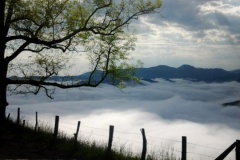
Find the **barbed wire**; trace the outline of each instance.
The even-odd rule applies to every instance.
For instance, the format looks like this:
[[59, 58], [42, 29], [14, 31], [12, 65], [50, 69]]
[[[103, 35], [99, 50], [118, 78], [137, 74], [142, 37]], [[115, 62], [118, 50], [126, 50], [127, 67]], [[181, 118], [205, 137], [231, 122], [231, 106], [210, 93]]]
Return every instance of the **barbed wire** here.
[[199, 153], [191, 152], [187, 152], [187, 154], [193, 154], [203, 156], [214, 159], [216, 158], [208, 155], [207, 155]]
[[[162, 146], [158, 145], [149, 143], [147, 143], [147, 145], [154, 146], [168, 150], [171, 150], [173, 148], [169, 148]], [[174, 151], [182, 153], [181, 152], [181, 151], [175, 149]]]
[[[199, 147], [211, 149], [221, 151], [225, 149], [221, 149], [213, 147], [203, 145], [190, 142], [187, 142], [187, 144], [192, 145], [198, 146]], [[149, 135], [147, 137], [161, 140], [170, 141], [181, 143], [183, 142], [179, 140], [177, 140], [172, 139], [157, 137]], [[108, 131], [110, 129], [101, 128], [85, 125], [81, 125], [81, 128], [83, 127], [95, 129], [100, 130]], [[99, 136], [107, 138], [109, 137], [104, 135], [98, 134], [93, 133], [95, 132], [88, 133], [90, 132], [82, 131], [81, 129], [80, 133], [80, 134], [84, 133], [96, 136]], [[141, 136], [141, 134], [128, 132], [125, 131], [115, 130], [115, 132], [125, 134], [127, 134]], [[127, 139], [116, 137], [114, 137], [112, 138], [122, 140], [135, 143], [142, 144], [142, 142]], [[34, 120], [35, 117], [26, 113], [26, 112], [20, 110], [20, 113], [25, 114], [21, 116], [25, 118], [30, 118]], [[189, 154], [193, 154], [203, 156], [214, 159], [214, 157], [200, 153], [192, 152], [186, 152]], [[148, 143], [148, 145], [170, 150], [172, 148], [169, 148], [155, 144]], [[75, 125], [73, 126], [77, 125], [69, 122], [64, 121], [60, 121], [59, 123], [69, 124], [70, 125]], [[75, 128], [63, 126], [61, 126], [61, 128], [65, 128], [73, 130], [75, 130]], [[16, 111], [13, 109], [9, 109], [10, 113]], [[45, 117], [44, 119], [47, 120], [51, 120]], [[182, 151], [176, 150], [174, 151], [179, 152], [181, 152]], [[14, 113], [15, 116], [18, 113]], [[232, 152], [234, 152], [233, 150]]]
[[[80, 134], [82, 133], [86, 133], [86, 134], [99, 136], [107, 138], [109, 137], [105, 135], [95, 134], [94, 132], [88, 133], [90, 132], [81, 131]], [[78, 137], [80, 137], [79, 135]]]
[[126, 134], [130, 134], [134, 135], [141, 136], [141, 134], [135, 133], [125, 132], [125, 131], [113, 130], [116, 132]]
[[77, 125], [75, 124], [63, 121], [60, 122], [63, 123], [73, 125]]
[[226, 149], [220, 149], [212, 147], [202, 145], [189, 142], [187, 144], [193, 145], [205, 148], [216, 150], [221, 150], [221, 151]]
[[[127, 141], [131, 142], [136, 143], [142, 144], [142, 142], [136, 141], [131, 140], [117, 137], [113, 137], [113, 139], [115, 139]], [[214, 157], [204, 154], [193, 152], [186, 152], [189, 154], [193, 154], [203, 156], [214, 159]], [[173, 148], [169, 148], [162, 146], [154, 144], [147, 143], [147, 145], [155, 146], [161, 148], [168, 150], [170, 150]], [[89, 133], [87, 134], [95, 135], [108, 138], [107, 136], [103, 135], [101, 135], [93, 133]], [[181, 151], [175, 149], [173, 150], [180, 153], [183, 151]], [[87, 133], [86, 131], [85, 133]]]
[[157, 137], [147, 135], [149, 136], [146, 136], [152, 138], [157, 139], [169, 141], [172, 141], [181, 143], [182, 141], [170, 139]]
[[[117, 137], [117, 139], [115, 136], [115, 139], [124, 140], [124, 141], [128, 141], [136, 143], [138, 143], [142, 144], [142, 142], [136, 141], [131, 140]], [[114, 137], [113, 136], [113, 138], [114, 138]]]
[[81, 126], [83, 127], [95, 129], [108, 131], [110, 129], [99, 128], [90, 126], [82, 125]]
[[73, 130], [75, 130], [75, 128], [62, 126], [59, 128], [65, 128]]

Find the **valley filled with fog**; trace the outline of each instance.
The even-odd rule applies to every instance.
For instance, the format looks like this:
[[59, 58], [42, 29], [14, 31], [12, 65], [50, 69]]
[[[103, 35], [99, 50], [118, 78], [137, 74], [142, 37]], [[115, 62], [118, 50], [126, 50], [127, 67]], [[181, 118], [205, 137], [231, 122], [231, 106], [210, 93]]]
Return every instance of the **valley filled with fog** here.
[[[51, 126], [54, 122], [55, 115], [60, 115], [60, 129], [72, 137], [76, 129], [77, 121], [81, 121], [80, 132], [80, 139], [96, 140], [107, 144], [109, 124], [115, 126], [113, 145], [117, 148], [122, 145], [136, 153], [141, 153], [141, 146], [142, 139], [140, 129], [144, 127], [148, 143], [148, 155], [152, 150], [159, 152], [163, 150], [173, 152], [177, 157], [181, 157], [181, 140], [182, 136], [187, 136], [188, 147], [187, 152], [188, 159], [213, 159], [218, 156], [234, 142], [240, 138], [240, 107], [236, 106], [222, 107], [223, 103], [235, 101], [240, 99], [240, 83], [235, 82], [217, 83], [192, 82], [186, 80], [176, 79], [172, 81], [157, 79], [155, 83], [143, 81], [141, 85], [129, 85], [126, 89], [120, 90], [107, 84], [103, 84], [96, 88], [85, 88], [65, 90], [57, 89], [52, 100], [46, 97], [43, 91], [36, 95], [8, 95], [9, 105], [7, 109], [7, 114], [10, 113], [12, 118], [16, 118], [17, 108], [21, 107], [21, 117], [33, 123], [35, 118], [35, 113], [37, 110], [39, 120]], [[235, 155], [234, 150], [226, 159], [234, 159]]]

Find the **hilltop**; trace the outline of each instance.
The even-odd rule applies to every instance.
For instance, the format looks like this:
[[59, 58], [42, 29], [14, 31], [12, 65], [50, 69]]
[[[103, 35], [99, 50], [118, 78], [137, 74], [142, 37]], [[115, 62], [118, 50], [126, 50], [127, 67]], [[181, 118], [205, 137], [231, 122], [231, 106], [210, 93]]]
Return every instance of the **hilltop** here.
[[[136, 77], [140, 78], [141, 80], [145, 80], [150, 82], [154, 82], [153, 79], [159, 78], [166, 79], [171, 81], [171, 79], [183, 79], [197, 82], [202, 81], [208, 83], [216, 82], [218, 83], [234, 81], [240, 82], [240, 70], [228, 71], [225, 70], [220, 68], [196, 68], [192, 66], [188, 65], [183, 65], [177, 68], [171, 67], [164, 65], [160, 65], [158, 66], [147, 68], [137, 68]], [[85, 73], [80, 75], [74, 76], [66, 76], [68, 77], [56, 76], [50, 77], [49, 80], [54, 81], [62, 81], [75, 80], [79, 80], [83, 81], [87, 79], [91, 73], [87, 72]], [[98, 71], [94, 78], [97, 80], [101, 74], [101, 71]], [[107, 79], [103, 82], [107, 83], [110, 83], [110, 79]]]
[[240, 82], [240, 72], [234, 71], [227, 71], [223, 69], [219, 68], [196, 68], [192, 66], [188, 65], [183, 65], [177, 68], [167, 66], [163, 65], [159, 65], [159, 66], [147, 68], [139, 68], [136, 76], [142, 79], [153, 79], [157, 78], [170, 79], [184, 79], [194, 81], [201, 81], [209, 83], [214, 82], [224, 82], [235, 81]]

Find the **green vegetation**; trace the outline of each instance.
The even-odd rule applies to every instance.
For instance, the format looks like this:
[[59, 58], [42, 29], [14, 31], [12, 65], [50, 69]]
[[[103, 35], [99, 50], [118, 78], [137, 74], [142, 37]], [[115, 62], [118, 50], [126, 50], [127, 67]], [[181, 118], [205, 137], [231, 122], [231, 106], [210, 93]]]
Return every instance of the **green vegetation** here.
[[[134, 49], [136, 38], [133, 27], [129, 27], [133, 20], [137, 20], [140, 16], [149, 14], [158, 13], [161, 6], [161, 0], [121, 0], [117, 1], [109, 0], [0, 0], [0, 69], [0, 125], [4, 122], [7, 104], [7, 91], [16, 94], [26, 94], [30, 93], [37, 94], [41, 90], [45, 91], [46, 95], [51, 98], [56, 88], [68, 89], [69, 88], [96, 87], [110, 76], [113, 80], [113, 84], [121, 88], [124, 87], [124, 81], [129, 80], [138, 81], [134, 74], [134, 69], [140, 66], [141, 63], [134, 63], [130, 54]], [[68, 83], [58, 83], [49, 81], [47, 79], [55, 76], [62, 75], [69, 77], [74, 74], [70, 72], [71, 67], [78, 66], [74, 64], [82, 64], [78, 61], [84, 62], [90, 73], [84, 81], [72, 81]], [[77, 56], [83, 55], [86, 59], [80, 60]], [[78, 67], [77, 72], [81, 71], [82, 67]]]
[[[75, 147], [73, 137], [69, 137], [62, 133], [59, 134], [57, 139], [53, 140], [52, 128], [46, 125], [42, 124], [36, 133], [34, 131], [34, 127], [28, 123], [24, 126], [19, 126], [12, 121], [7, 121], [4, 126], [0, 126], [0, 142], [1, 140], [0, 149], [0, 159], [7, 159], [9, 158], [14, 159], [18, 158], [37, 159], [47, 158], [56, 159], [60, 158], [67, 159], [101, 160], [108, 159], [106, 152], [106, 144], [94, 141], [92, 142], [86, 139], [78, 141]], [[119, 150], [113, 150], [111, 156], [113, 160], [139, 160], [141, 155], [136, 155], [129, 149], [126, 146], [122, 145]], [[176, 160], [175, 156], [171, 153], [163, 151], [160, 153], [151, 152], [147, 157], [147, 160], [161, 159], [162, 160]]]

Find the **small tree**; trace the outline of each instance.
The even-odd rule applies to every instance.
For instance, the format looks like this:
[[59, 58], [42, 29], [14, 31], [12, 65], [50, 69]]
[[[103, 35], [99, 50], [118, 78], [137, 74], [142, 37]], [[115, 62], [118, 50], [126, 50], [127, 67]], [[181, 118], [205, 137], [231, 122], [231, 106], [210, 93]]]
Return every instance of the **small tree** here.
[[[7, 97], [7, 91], [18, 93], [32, 93], [37, 94], [41, 89], [45, 90], [47, 96], [52, 97], [54, 86], [65, 89], [85, 86], [90, 87], [96, 87], [109, 76], [118, 82], [134, 78], [131, 74], [134, 66], [128, 64], [129, 56], [129, 52], [134, 49], [135, 36], [125, 29], [133, 19], [137, 19], [141, 15], [157, 12], [161, 5], [160, 0], [1, 0], [0, 5], [0, 102], [0, 118], [2, 122], [5, 118], [6, 107], [8, 106]], [[71, 82], [61, 82], [48, 81], [50, 78], [59, 74], [59, 72], [69, 67], [68, 62], [70, 52], [79, 52], [81, 48], [85, 50], [91, 63], [91, 71], [88, 78], [81, 81], [72, 79]], [[27, 61], [18, 58], [26, 52], [30, 55]]]

